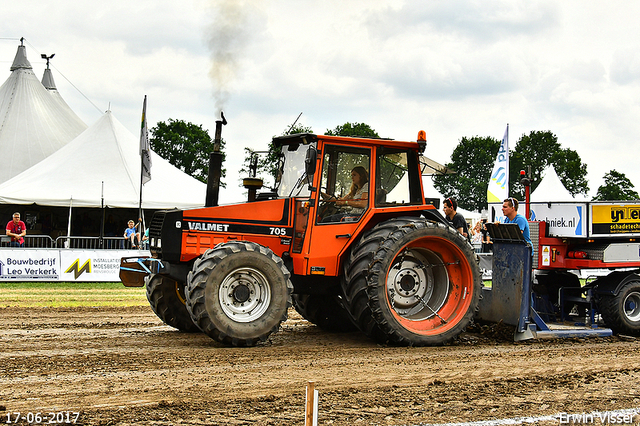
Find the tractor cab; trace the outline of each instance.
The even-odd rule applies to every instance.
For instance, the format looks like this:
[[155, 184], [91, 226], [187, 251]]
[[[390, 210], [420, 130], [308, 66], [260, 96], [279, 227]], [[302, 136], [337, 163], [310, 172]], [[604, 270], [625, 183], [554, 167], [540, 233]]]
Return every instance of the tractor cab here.
[[406, 215], [420, 216], [420, 210], [424, 209], [417, 144], [380, 139], [369, 139], [298, 134], [273, 139], [274, 143], [281, 148], [281, 161], [277, 192], [279, 198], [293, 198], [295, 205], [295, 219], [291, 252], [294, 273], [304, 275], [325, 275], [334, 277], [340, 275], [340, 266], [351, 244], [363, 231], [372, 227], [379, 221], [404, 211]]
[[[298, 134], [274, 138], [274, 143], [281, 148], [281, 160], [276, 184], [278, 198], [316, 197], [311, 193], [319, 187], [321, 194], [329, 194], [336, 198], [343, 198], [349, 195], [352, 185], [352, 170], [360, 167], [359, 173], [366, 172], [366, 189], [371, 191], [375, 188], [375, 196], [367, 198], [373, 199], [375, 207], [418, 204], [422, 204], [422, 190], [419, 171], [425, 167], [418, 162], [416, 143], [398, 142], [387, 139], [371, 139], [327, 136], [319, 136], [312, 134]], [[314, 182], [314, 176], [321, 169], [320, 182]], [[323, 220], [327, 215], [320, 215]], [[319, 201], [329, 199], [325, 197]]]

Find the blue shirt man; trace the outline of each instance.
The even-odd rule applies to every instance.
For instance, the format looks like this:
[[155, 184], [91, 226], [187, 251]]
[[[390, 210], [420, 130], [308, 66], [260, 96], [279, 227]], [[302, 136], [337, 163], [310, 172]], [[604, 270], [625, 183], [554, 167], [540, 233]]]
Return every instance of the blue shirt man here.
[[518, 204], [518, 200], [512, 197], [511, 197], [504, 200], [502, 208], [503, 213], [505, 218], [503, 223], [516, 223], [519, 227], [521, 231], [526, 242], [533, 248], [532, 242], [530, 236], [530, 231], [528, 222], [526, 218], [518, 213], [517, 214]]

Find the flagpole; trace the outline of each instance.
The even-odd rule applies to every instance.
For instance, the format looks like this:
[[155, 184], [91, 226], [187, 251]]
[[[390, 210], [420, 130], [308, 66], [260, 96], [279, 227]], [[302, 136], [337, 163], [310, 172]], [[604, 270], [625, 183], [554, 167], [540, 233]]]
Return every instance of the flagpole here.
[[144, 161], [142, 155], [141, 157], [141, 167], [140, 184], [139, 199], [138, 218], [140, 218], [142, 213], [142, 202], [143, 182], [143, 175]]
[[140, 154], [140, 165], [141, 163], [140, 172], [141, 170], [140, 177], [139, 204], [138, 213], [138, 218], [141, 218], [142, 204], [143, 181], [144, 175], [144, 167], [143, 146], [144, 130], [146, 118], [145, 116], [146, 112], [146, 105], [147, 97], [145, 94], [143, 104], [142, 120], [141, 129]]
[[[140, 182], [138, 218], [143, 218], [142, 206], [143, 185], [151, 179], [150, 170], [151, 166], [150, 145], [149, 147], [146, 113], [147, 97], [145, 94], [144, 98], [142, 116], [140, 142], [140, 149], [139, 149], [141, 165]], [[145, 231], [138, 229], [141, 234]]]
[[70, 239], [71, 237], [71, 229], [72, 209], [73, 199], [72, 195], [70, 199], [69, 214], [68, 221], [67, 236], [65, 244], [65, 248], [68, 249], [71, 247]]

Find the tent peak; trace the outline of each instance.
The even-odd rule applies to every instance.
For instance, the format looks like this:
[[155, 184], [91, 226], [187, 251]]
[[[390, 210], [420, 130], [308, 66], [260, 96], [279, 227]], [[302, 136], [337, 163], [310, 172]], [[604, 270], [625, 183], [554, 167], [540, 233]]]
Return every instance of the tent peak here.
[[57, 90], [50, 67], [50, 59], [54, 57], [56, 53], [49, 55], [41, 54], [41, 58], [46, 60], [46, 68], [43, 75], [42, 81], [41, 81], [44, 87], [49, 90]]
[[536, 189], [531, 193], [530, 200], [533, 202], [550, 202], [573, 201], [574, 198], [561, 181], [554, 167], [551, 163], [541, 174], [542, 178]]
[[87, 128], [86, 124], [73, 112], [55, 88], [53, 80], [44, 79], [45, 86], [35, 75], [27, 57], [25, 39], [17, 50], [10, 73], [6, 80], [0, 87], [0, 158], [4, 159], [3, 166], [0, 170], [0, 182], [4, 182], [39, 162], [72, 140]]
[[[19, 69], [32, 69], [32, 67], [26, 56], [26, 48], [22, 43], [18, 48], [17, 52], [12, 65], [10, 69], [12, 71]], [[23, 42], [23, 38], [21, 38], [21, 43]]]
[[42, 84], [46, 89], [51, 90], [57, 90], [51, 71], [48, 67], [44, 72], [42, 80]]

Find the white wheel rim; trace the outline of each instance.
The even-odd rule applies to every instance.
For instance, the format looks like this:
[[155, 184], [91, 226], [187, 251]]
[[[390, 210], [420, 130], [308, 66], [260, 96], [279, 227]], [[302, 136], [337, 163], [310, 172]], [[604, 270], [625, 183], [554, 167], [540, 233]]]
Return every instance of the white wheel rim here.
[[640, 292], [632, 292], [625, 297], [623, 306], [626, 317], [631, 321], [635, 322], [640, 321]]
[[262, 316], [268, 308], [271, 302], [271, 293], [269, 283], [265, 276], [258, 270], [253, 268], [243, 267], [233, 271], [226, 276], [219, 289], [219, 298], [222, 310], [229, 318], [237, 322], [247, 323], [255, 320]]

